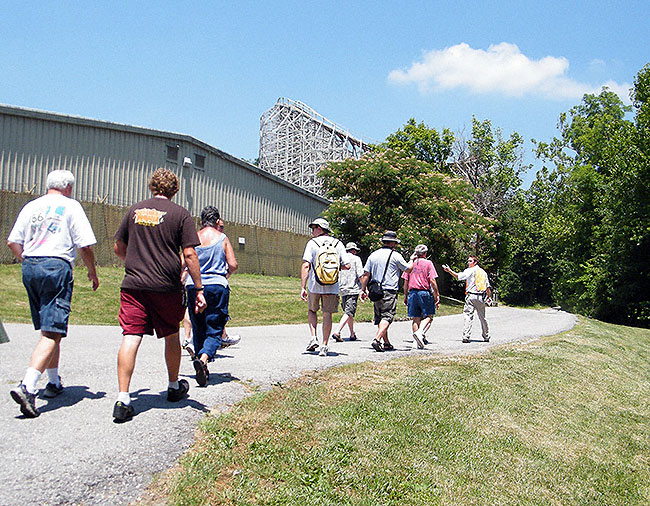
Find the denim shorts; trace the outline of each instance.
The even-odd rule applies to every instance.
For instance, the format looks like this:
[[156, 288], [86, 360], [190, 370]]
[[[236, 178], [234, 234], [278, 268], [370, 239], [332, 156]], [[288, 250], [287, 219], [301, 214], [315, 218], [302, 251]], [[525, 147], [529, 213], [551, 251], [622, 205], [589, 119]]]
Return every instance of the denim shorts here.
[[71, 306], [71, 300], [73, 289], [73, 270], [71, 264], [66, 260], [56, 257], [25, 257], [22, 263], [22, 279], [28, 295], [32, 320], [35, 329], [59, 334], [63, 337], [67, 335], [68, 322]]
[[425, 318], [435, 314], [435, 303], [432, 295], [429, 290], [409, 290], [407, 302], [408, 312], [408, 316], [411, 318]]

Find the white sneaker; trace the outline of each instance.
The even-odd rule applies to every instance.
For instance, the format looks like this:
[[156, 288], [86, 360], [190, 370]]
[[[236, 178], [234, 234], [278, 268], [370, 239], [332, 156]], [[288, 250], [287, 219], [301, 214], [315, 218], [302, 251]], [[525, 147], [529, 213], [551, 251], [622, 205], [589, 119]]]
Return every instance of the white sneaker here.
[[314, 337], [312, 337], [306, 349], [306, 351], [311, 352], [316, 351], [318, 348], [318, 342], [316, 338]]
[[328, 346], [322, 345], [319, 352], [319, 356], [327, 356], [328, 352]]
[[416, 333], [413, 333], [413, 339], [416, 344], [417, 344], [417, 348], [422, 349], [424, 349], [424, 345], [422, 341], [420, 336]]
[[225, 339], [222, 340], [221, 348], [225, 348], [229, 346], [235, 345], [240, 342], [241, 338], [241, 336], [237, 335], [227, 335]]

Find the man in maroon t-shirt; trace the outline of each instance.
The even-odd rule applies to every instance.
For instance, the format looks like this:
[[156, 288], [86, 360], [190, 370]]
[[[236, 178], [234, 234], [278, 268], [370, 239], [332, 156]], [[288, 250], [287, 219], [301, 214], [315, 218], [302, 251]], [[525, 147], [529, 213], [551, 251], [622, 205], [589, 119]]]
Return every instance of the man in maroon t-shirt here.
[[[187, 210], [170, 200], [179, 190], [179, 181], [174, 173], [165, 169], [157, 169], [150, 178], [149, 187], [155, 197], [133, 205], [123, 219], [115, 235], [114, 250], [117, 256], [125, 262], [125, 276], [121, 285], [119, 321], [123, 331], [123, 341], [118, 354], [118, 373], [119, 393], [113, 412], [114, 422], [122, 422], [130, 419], [134, 414], [129, 392], [131, 378], [134, 370], [136, 357], [143, 335], [155, 335], [165, 340], [165, 356], [169, 382], [166, 398], [173, 403], [186, 397], [190, 385], [186, 379], [178, 380], [181, 357], [181, 348], [179, 338], [179, 323], [183, 318], [185, 310], [183, 300], [184, 288], [181, 282], [181, 251], [192, 279], [201, 279], [198, 258], [194, 248], [200, 244], [193, 219]], [[198, 312], [205, 309], [205, 300], [199, 283], [194, 311]]]

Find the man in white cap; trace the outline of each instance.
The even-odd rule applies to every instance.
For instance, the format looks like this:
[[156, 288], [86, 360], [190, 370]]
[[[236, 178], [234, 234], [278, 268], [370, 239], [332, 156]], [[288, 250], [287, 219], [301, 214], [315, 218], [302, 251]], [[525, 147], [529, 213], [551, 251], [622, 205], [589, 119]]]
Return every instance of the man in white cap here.
[[[374, 301], [374, 322], [378, 327], [376, 336], [372, 343], [372, 347], [378, 352], [389, 351], [394, 349], [388, 338], [388, 329], [395, 316], [400, 273], [405, 272], [411, 272], [413, 265], [413, 256], [408, 263], [399, 252], [394, 251], [399, 241], [395, 231], [386, 231], [382, 237], [383, 247], [373, 252], [368, 258], [364, 267], [364, 274], [361, 279], [362, 291], [362, 300], [368, 297], [367, 287], [371, 279], [378, 282], [383, 292], [382, 297]], [[381, 340], [385, 341], [382, 348]]]
[[356, 312], [358, 300], [361, 290], [361, 286], [360, 279], [364, 272], [361, 260], [357, 255], [360, 248], [353, 242], [348, 242], [345, 247], [350, 260], [350, 269], [341, 271], [339, 279], [339, 287], [341, 299], [341, 308], [344, 313], [339, 323], [338, 331], [332, 335], [336, 342], [342, 342], [341, 332], [346, 325], [349, 327], [351, 341], [358, 340], [354, 330], [354, 319]]
[[317, 329], [318, 321], [318, 310], [322, 307], [323, 317], [322, 330], [323, 342], [319, 352], [319, 356], [327, 356], [328, 350], [328, 342], [332, 327], [332, 314], [338, 311], [339, 297], [339, 283], [338, 276], [341, 269], [350, 269], [350, 263], [343, 244], [337, 239], [330, 236], [330, 225], [324, 218], [316, 218], [309, 226], [311, 230], [312, 238], [308, 241], [304, 251], [301, 272], [301, 299], [308, 302], [308, 321], [311, 337], [306, 351], [312, 352], [318, 349]]
[[28, 295], [34, 329], [40, 330], [40, 339], [33, 351], [29, 366], [21, 383], [11, 390], [10, 394], [26, 418], [37, 418], [40, 413], [35, 404], [37, 385], [42, 373], [46, 372], [49, 380], [43, 393], [45, 397], [55, 397], [64, 391], [58, 372], [61, 342], [67, 334], [73, 285], [73, 268], [77, 250], [87, 268], [87, 275], [93, 290], [97, 290], [99, 283], [96, 271], [93, 247], [96, 241], [91, 225], [80, 203], [71, 197], [75, 180], [72, 172], [65, 170], [54, 170], [48, 174], [46, 182], [47, 193], [25, 205], [20, 212], [7, 240], [7, 245], [22, 264], [22, 279]]

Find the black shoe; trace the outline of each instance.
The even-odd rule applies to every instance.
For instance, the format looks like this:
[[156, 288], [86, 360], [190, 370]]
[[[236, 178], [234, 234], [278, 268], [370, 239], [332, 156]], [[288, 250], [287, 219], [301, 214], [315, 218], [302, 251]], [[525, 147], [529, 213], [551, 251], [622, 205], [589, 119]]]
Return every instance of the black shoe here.
[[35, 404], [36, 394], [29, 393], [25, 386], [21, 383], [9, 392], [14, 401], [20, 405], [21, 413], [27, 418], [37, 418], [40, 414]]
[[374, 350], [378, 352], [383, 352], [384, 350], [380, 342], [376, 340], [373, 340], [371, 345]]
[[343, 342], [343, 340], [339, 334], [334, 333], [331, 337], [337, 342]]
[[392, 351], [395, 349], [393, 345], [390, 343], [384, 343], [383, 346], [383, 350], [386, 351]]
[[462, 341], [464, 343], [470, 343], [470, 339], [466, 338], [463, 338]]
[[43, 397], [49, 398], [53, 398], [63, 393], [64, 389], [59, 377], [59, 387], [53, 383], [48, 382], [43, 392]]
[[484, 342], [488, 342], [490, 341], [490, 337], [488, 336], [489, 337], [485, 337], [483, 338]]
[[425, 338], [427, 337], [423, 335], [422, 338], [422, 342], [424, 345], [428, 345], [429, 343], [429, 341]]
[[204, 387], [208, 384], [209, 375], [209, 371], [206, 364], [197, 358], [193, 359], [193, 365], [195, 369], [196, 373], [195, 377], [197, 382], [199, 386]]
[[349, 338], [350, 341], [354, 341], [358, 340], [358, 336], [357, 338], [356, 334], [351, 334]]
[[193, 349], [189, 343], [190, 342], [184, 342], [182, 346], [186, 351], [189, 355], [190, 358], [193, 362], [196, 358], [196, 356]]
[[130, 404], [125, 404], [121, 401], [117, 401], [114, 406], [113, 413], [114, 423], [121, 423], [130, 420], [134, 415], [134, 407]]
[[186, 397], [189, 390], [189, 384], [187, 380], [181, 379], [179, 382], [179, 389], [174, 389], [168, 388], [167, 393], [167, 400], [171, 402], [177, 402], [181, 400]]

